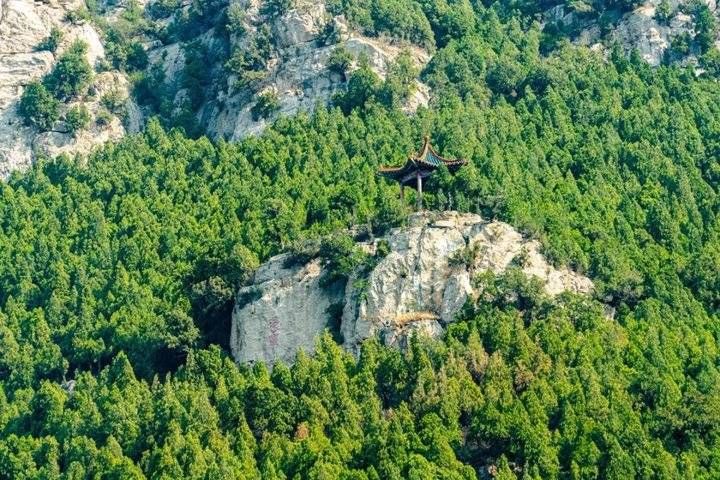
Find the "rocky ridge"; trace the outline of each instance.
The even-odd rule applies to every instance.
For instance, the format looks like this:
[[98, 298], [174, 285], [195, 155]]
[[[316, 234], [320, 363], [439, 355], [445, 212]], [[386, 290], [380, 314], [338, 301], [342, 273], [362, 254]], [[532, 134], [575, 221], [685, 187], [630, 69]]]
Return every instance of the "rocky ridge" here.
[[[334, 49], [342, 45], [355, 59], [349, 70], [356, 68], [358, 59], [367, 58], [372, 69], [383, 79], [390, 64], [403, 49], [409, 51], [418, 68], [428, 62], [431, 56], [421, 49], [387, 39], [366, 37], [352, 30], [342, 16], [331, 17], [322, 2], [296, 1], [288, 11], [272, 17], [262, 11], [261, 0], [231, 0], [229, 5], [238, 7], [244, 12], [243, 25], [245, 34], [231, 36], [231, 49], [244, 48], [257, 37], [263, 25], [269, 25], [273, 43], [273, 50], [263, 79], [250, 86], [240, 85], [237, 75], [225, 75], [223, 64], [207, 66], [217, 75], [208, 89], [209, 96], [193, 113], [204, 132], [213, 137], [237, 140], [263, 131], [277, 116], [312, 110], [317, 104], [327, 103], [343, 87], [345, 79], [328, 69], [328, 61]], [[24, 0], [0, 0], [0, 178], [5, 178], [14, 170], [26, 168], [39, 154], [53, 156], [62, 153], [88, 153], [95, 145], [122, 137], [126, 132], [139, 130], [148, 116], [157, 113], [139, 108], [129, 97], [130, 84], [125, 74], [115, 71], [96, 74], [92, 90], [96, 94], [65, 104], [64, 111], [81, 102], [87, 107], [94, 121], [103, 109], [101, 99], [104, 92], [113, 91], [128, 99], [123, 109], [124, 115], [112, 115], [108, 123], [100, 125], [93, 121], [89, 130], [71, 136], [61, 120], [47, 133], [23, 124], [17, 113], [17, 105], [25, 86], [51, 71], [56, 59], [76, 38], [88, 43], [88, 60], [93, 67], [105, 58], [102, 34], [90, 21], [69, 22], [67, 15], [84, 7], [84, 0], [49, 0], [43, 3]], [[183, 72], [186, 62], [185, 42], [163, 43], [148, 37], [144, 43], [152, 66], [157, 65], [163, 69], [166, 84], [175, 92], [171, 100], [176, 110], [182, 108], [190, 93], [183, 85]], [[252, 114], [259, 96], [270, 91], [278, 98], [278, 108], [265, 118]], [[214, 26], [194, 39], [213, 51], [222, 51], [222, 33]], [[417, 88], [405, 106], [409, 113], [429, 101], [428, 87], [417, 81]], [[37, 46], [48, 37], [54, 26], [65, 34], [57, 52], [38, 51]], [[104, 20], [112, 23], [129, 2], [121, 0], [117, 2], [101, 2]], [[321, 36], [328, 23], [334, 26], [337, 36], [331, 45], [323, 43]], [[187, 12], [191, 6], [190, 2], [180, 2], [181, 11]], [[169, 24], [173, 17], [157, 20], [158, 24]], [[141, 1], [140, 5], [152, 6], [153, 2]]]
[[[35, 128], [25, 125], [17, 113], [17, 105], [26, 85], [39, 79], [51, 70], [58, 56], [76, 40], [81, 40], [88, 44], [87, 58], [92, 66], [105, 56], [100, 34], [92, 25], [82, 22], [75, 24], [67, 20], [67, 14], [84, 6], [83, 0], [49, 0], [42, 2], [34, 2], [26, 0], [0, 0], [0, 180], [14, 170], [27, 167], [38, 153], [51, 156], [61, 153], [87, 152], [97, 144], [119, 138], [125, 134], [125, 127], [119, 117], [113, 114], [101, 126], [92, 121], [90, 129], [73, 137], [60, 120], [50, 132], [38, 132]], [[124, 75], [117, 72], [105, 72], [95, 76], [92, 88], [94, 95], [78, 99], [65, 105], [65, 110], [81, 102], [87, 107], [94, 121], [102, 107], [101, 100], [103, 94], [112, 91], [124, 97], [128, 97], [128, 82]], [[63, 38], [55, 53], [37, 50], [38, 45], [49, 36], [53, 26], [63, 31]]]
[[[603, 38], [602, 29], [597, 20], [584, 18], [582, 14], [570, 10], [565, 4], [557, 5], [545, 13], [545, 22], [560, 24], [578, 31], [574, 40], [575, 44], [587, 46], [595, 50], [607, 51], [606, 46], [616, 42], [627, 51], [637, 50], [642, 58], [652, 66], [660, 66], [664, 61], [674, 38], [687, 34], [691, 39], [696, 34], [693, 17], [682, 10], [692, 2], [685, 0], [672, 0], [668, 2], [670, 17], [666, 20], [659, 18], [658, 11], [663, 0], [647, 0], [635, 9], [620, 16], [606, 38]], [[685, 57], [676, 59], [680, 64], [697, 65], [699, 52], [692, 49]], [[716, 18], [720, 17], [715, 0], [703, 0]], [[720, 38], [715, 44], [720, 48]]]
[[[364, 57], [379, 77], [384, 78], [390, 65], [402, 51], [407, 51], [419, 69], [431, 59], [428, 51], [390, 38], [364, 36], [350, 26], [343, 16], [330, 14], [324, 3], [298, 0], [280, 14], [266, 13], [263, 0], [229, 0], [229, 6], [242, 12], [242, 33], [229, 34], [217, 24], [186, 42], [151, 37], [142, 38], [150, 60], [150, 69], [158, 65], [164, 73], [164, 88], [172, 92], [168, 102], [179, 112], [192, 94], [183, 83], [187, 44], [197, 41], [213, 52], [244, 50], [267, 28], [272, 43], [270, 56], [260, 78], [247, 85], [242, 83], [236, 74], [227, 72], [222, 57], [207, 66], [213, 77], [206, 89], [206, 99], [190, 113], [205, 134], [234, 141], [261, 132], [279, 116], [312, 110], [317, 104], [327, 103], [334, 94], [343, 90], [347, 76]], [[90, 128], [76, 136], [70, 134], [61, 120], [49, 132], [42, 133], [23, 124], [16, 111], [18, 101], [25, 86], [51, 70], [58, 56], [77, 38], [89, 44], [88, 59], [93, 66], [105, 58], [102, 33], [93, 22], [84, 20], [68, 21], [67, 14], [84, 7], [84, 0], [50, 0], [34, 2], [27, 0], [0, 0], [0, 178], [5, 178], [11, 171], [27, 167], [38, 154], [55, 155], [59, 153], [88, 152], [96, 145], [142, 128], [144, 119], [159, 112], [141, 109], [132, 101], [128, 101], [122, 112], [108, 117], [101, 100], [103, 94], [112, 90], [127, 98], [130, 86], [126, 76], [116, 70], [96, 74], [92, 91], [97, 93], [64, 105], [65, 110], [81, 102], [87, 107], [94, 120], [103, 112], [104, 122], [91, 122]], [[607, 53], [607, 46], [616, 40], [627, 50], [636, 49], [650, 65], [661, 65], [674, 39], [684, 35], [691, 38], [696, 34], [693, 17], [687, 13], [689, 0], [673, 0], [669, 2], [670, 13], [666, 21], [657, 16], [662, 0], [650, 0], [614, 20], [611, 31], [604, 35], [598, 19], [582, 13], [582, 8], [560, 4], [544, 12], [544, 25], [555, 24], [574, 32], [574, 42]], [[113, 23], [129, 4], [129, 0], [100, 1], [103, 21]], [[353, 60], [345, 76], [329, 67], [332, 53], [338, 46], [348, 52]], [[430, 90], [417, 80], [414, 92], [403, 107], [409, 113], [430, 100]], [[158, 19], [149, 13], [157, 1], [143, 0], [135, 4], [146, 7], [145, 20], [158, 32], [173, 22], [174, 14]], [[47, 37], [54, 26], [63, 31], [63, 39], [56, 53], [37, 50], [37, 45]], [[277, 100], [271, 112], [258, 116], [254, 110], [265, 93]], [[698, 65], [696, 46], [691, 45], [687, 55], [676, 60], [685, 64]], [[185, 0], [178, 2], [178, 16], [187, 15], [194, 3]], [[704, 0], [713, 14], [719, 16], [715, 0]]]
[[[239, 140], [249, 135], [261, 133], [279, 115], [292, 115], [300, 111], [311, 111], [316, 105], [328, 103], [334, 94], [343, 89], [344, 79], [341, 74], [331, 71], [328, 66], [331, 55], [336, 48], [344, 48], [354, 59], [348, 73], [357, 68], [359, 59], [366, 58], [370, 66], [381, 79], [385, 78], [388, 67], [403, 50], [409, 52], [416, 66], [421, 69], [431, 58], [426, 51], [408, 44], [399, 44], [387, 38], [370, 38], [353, 31], [342, 16], [330, 16], [323, 3], [297, 0], [286, 12], [272, 18], [262, 12], [261, 2], [257, 0], [233, 0], [244, 12], [244, 35], [232, 39], [233, 49], [246, 48], [257, 36], [261, 25], [269, 24], [274, 44], [274, 50], [269, 61], [265, 78], [249, 89], [241, 87], [237, 75], [230, 75], [226, 85], [222, 86], [217, 99], [212, 99], [199, 110], [198, 117], [210, 135], [231, 140]], [[272, 93], [278, 100], [277, 110], [266, 118], [253, 116], [252, 110], [263, 93]], [[429, 88], [417, 80], [414, 93], [404, 106], [408, 113], [429, 102]], [[323, 31], [330, 24], [337, 37], [327, 45], [322, 38]], [[165, 61], [175, 62], [171, 55]]]
[[481, 272], [503, 273], [514, 264], [527, 275], [540, 279], [548, 296], [567, 292], [586, 294], [594, 289], [591, 280], [569, 269], [552, 267], [543, 256], [538, 242], [526, 238], [505, 222], [483, 220], [479, 215], [450, 212], [441, 213], [421, 212], [411, 216], [406, 227], [394, 229], [386, 235], [361, 245], [375, 260], [375, 266], [366, 274], [352, 276], [345, 284], [338, 282], [327, 285], [323, 280], [327, 270], [320, 258], [295, 265], [291, 254], [283, 254], [272, 258], [256, 271], [252, 284], [239, 290], [232, 318], [231, 343], [233, 355], [238, 362], [264, 361], [271, 364], [278, 360], [292, 362], [298, 350], [312, 351], [317, 337], [327, 328], [337, 331], [348, 351], [356, 351], [365, 339], [378, 335], [386, 344], [404, 346], [412, 332], [435, 337], [441, 334], [444, 326], [452, 321], [468, 299], [476, 298], [482, 292], [472, 281]]

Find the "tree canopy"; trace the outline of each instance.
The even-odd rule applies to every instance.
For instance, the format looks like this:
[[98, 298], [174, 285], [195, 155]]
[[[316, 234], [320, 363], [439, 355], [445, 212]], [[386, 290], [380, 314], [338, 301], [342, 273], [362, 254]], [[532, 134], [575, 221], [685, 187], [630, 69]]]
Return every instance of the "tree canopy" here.
[[[144, 132], [105, 147], [86, 158], [45, 159], [0, 187], [0, 478], [332, 478], [355, 479], [448, 478], [717, 478], [720, 473], [719, 295], [720, 227], [720, 92], [715, 81], [678, 67], [650, 68], [637, 57], [614, 51], [609, 58], [569, 44], [544, 57], [539, 28], [468, 4], [472, 22], [446, 19], [443, 37], [433, 20], [433, 35], [446, 39], [420, 77], [433, 89], [433, 103], [410, 118], [394, 105], [403, 70], [382, 82], [361, 69], [348, 80], [353, 87], [332, 107], [277, 120], [264, 134], [235, 144], [190, 138], [153, 120]], [[343, 352], [328, 335], [320, 339], [315, 357], [300, 353], [294, 365], [235, 366], [226, 352], [232, 295], [260, 262], [307, 239], [327, 235], [353, 225], [368, 224], [377, 232], [402, 223], [406, 212], [398, 199], [398, 188], [374, 175], [379, 164], [400, 164], [427, 132], [442, 154], [470, 160], [456, 176], [441, 174], [431, 181], [424, 200], [430, 208], [469, 211], [508, 221], [541, 242], [548, 257], [593, 277], [596, 297], [545, 298], [537, 284], [515, 272], [475, 279], [486, 294], [466, 308], [440, 341], [415, 340], [405, 353], [368, 341], [357, 359]]]

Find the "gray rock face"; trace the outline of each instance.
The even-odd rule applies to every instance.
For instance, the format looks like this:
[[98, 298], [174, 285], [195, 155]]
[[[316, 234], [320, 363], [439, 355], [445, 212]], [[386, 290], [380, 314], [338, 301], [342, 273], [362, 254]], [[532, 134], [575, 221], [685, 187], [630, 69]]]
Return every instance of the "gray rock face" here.
[[255, 275], [254, 285], [240, 289], [232, 318], [243, 319], [232, 324], [231, 344], [234, 357], [241, 362], [261, 360], [270, 363], [276, 360], [291, 362], [299, 347], [313, 345], [317, 334], [327, 328], [332, 306], [343, 299], [344, 293], [340, 285], [325, 286], [321, 284], [323, 271], [319, 259], [304, 265], [287, 265], [292, 259], [286, 254], [275, 257], [259, 268]]
[[[662, 0], [648, 0], [633, 11], [625, 13], [619, 20], [607, 39], [602, 40], [600, 29], [596, 21], [584, 20], [573, 12], [568, 12], [564, 5], [559, 5], [546, 12], [545, 18], [549, 21], [560, 21], [566, 25], [574, 25], [579, 26], [581, 31], [575, 40], [577, 44], [590, 46], [595, 50], [606, 50], [601, 41], [606, 45], [616, 42], [628, 52], [635, 49], [639, 52], [642, 58], [652, 66], [659, 66], [664, 60], [666, 51], [670, 46], [673, 38], [683, 34], [695, 35], [693, 19], [681, 11], [681, 7], [691, 4], [688, 0], [670, 0], [671, 15], [667, 22], [663, 22], [656, 18], [657, 9]], [[683, 64], [697, 64], [696, 52], [691, 52], [688, 56], [682, 59], [677, 59]], [[715, 0], [704, 0], [716, 17], [719, 17]]]
[[[245, 11], [245, 35], [235, 41], [236, 48], [241, 48], [252, 42], [261, 25], [269, 21], [276, 48], [270, 61], [266, 78], [252, 88], [259, 94], [270, 91], [276, 94], [279, 102], [279, 110], [269, 118], [253, 118], [252, 109], [257, 100], [257, 95], [249, 95], [246, 87], [237, 88], [237, 78], [231, 75], [226, 94], [202, 109], [201, 113], [209, 133], [214, 136], [234, 140], [239, 140], [249, 135], [261, 133], [279, 115], [291, 115], [301, 111], [311, 111], [316, 105], [328, 103], [334, 94], [343, 89], [343, 79], [339, 74], [331, 72], [327, 66], [334, 48], [343, 47], [356, 59], [350, 70], [357, 68], [357, 60], [363, 57], [367, 58], [370, 66], [381, 78], [385, 77], [388, 67], [403, 49], [409, 51], [417, 66], [421, 67], [429, 61], [430, 55], [421, 49], [407, 45], [398, 45], [386, 39], [369, 38], [352, 31], [342, 16], [331, 18], [322, 2], [296, 1], [288, 11], [271, 20], [261, 14], [261, 3], [256, 0], [235, 0]], [[427, 105], [429, 98], [429, 88], [418, 81], [416, 90], [405, 106], [406, 112], [413, 112], [421, 105]], [[325, 45], [321, 42], [321, 32], [327, 23], [332, 23], [339, 37], [337, 44]], [[167, 56], [166, 62], [172, 61], [172, 56]]]
[[525, 274], [540, 279], [547, 294], [556, 295], [562, 292], [589, 293], [594, 286], [588, 278], [566, 269], [557, 269], [548, 264], [540, 252], [540, 243], [525, 238], [508, 224], [495, 221], [489, 222], [474, 214], [422, 212], [411, 216], [407, 227], [398, 228], [362, 247], [375, 256], [381, 244], [389, 246], [389, 251], [367, 275], [349, 279], [343, 292], [335, 285], [329, 288], [322, 286], [323, 266], [317, 258], [303, 266], [284, 268], [288, 255], [275, 257], [257, 271], [252, 285], [241, 289], [232, 320], [232, 352], [238, 362], [257, 361], [272, 362], [276, 360], [292, 361], [297, 350], [313, 351], [316, 337], [330, 326], [337, 328], [337, 309], [343, 308], [339, 328], [347, 349], [355, 352], [365, 339], [378, 335], [388, 345], [404, 346], [412, 333], [436, 337], [442, 333], [444, 325], [450, 323], [467, 300], [478, 295], [471, 280], [482, 271], [502, 273], [512, 264], [517, 264]]
[[[98, 33], [90, 24], [73, 25], [64, 20], [67, 13], [84, 5], [83, 0], [49, 0], [41, 2], [26, 0], [0, 0], [0, 179], [7, 177], [12, 171], [27, 168], [37, 154], [54, 155], [61, 153], [87, 153], [97, 144], [124, 136], [125, 130], [117, 117], [111, 115], [111, 120], [105, 125], [94, 125], [87, 131], [75, 136], [69, 134], [59, 125], [51, 131], [42, 133], [31, 127], [24, 125], [17, 113], [17, 105], [26, 85], [39, 79], [51, 70], [57, 57], [49, 51], [37, 51], [36, 47], [48, 36], [53, 27], [58, 27], [64, 34], [57, 53], [59, 55], [78, 38], [88, 44], [87, 58], [92, 66], [106, 55]], [[93, 88], [99, 93], [92, 98], [83, 98], [64, 106], [64, 110], [81, 102], [87, 107], [94, 119], [100, 108], [101, 95], [111, 89], [123, 95], [128, 96], [128, 83], [126, 78], [116, 72], [97, 75]]]

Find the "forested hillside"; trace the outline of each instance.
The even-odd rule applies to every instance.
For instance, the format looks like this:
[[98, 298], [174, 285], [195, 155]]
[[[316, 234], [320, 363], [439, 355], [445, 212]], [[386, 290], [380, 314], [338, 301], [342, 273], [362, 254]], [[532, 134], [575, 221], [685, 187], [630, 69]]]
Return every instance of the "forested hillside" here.
[[[609, 57], [562, 42], [547, 53], [544, 34], [525, 12], [503, 5], [406, 1], [353, 10], [357, 2], [339, 5], [353, 21], [392, 31], [400, 20], [412, 21], [418, 39], [426, 38], [435, 55], [419, 77], [433, 89], [433, 102], [409, 118], [397, 105], [409, 87], [400, 69], [382, 81], [366, 66], [349, 75], [347, 89], [332, 106], [278, 121], [262, 135], [235, 144], [192, 138], [152, 120], [144, 132], [107, 146], [87, 158], [46, 159], [0, 184], [0, 479], [156, 478], [373, 479], [717, 478], [720, 474], [720, 216], [720, 90], [715, 79], [678, 66], [649, 67], [641, 58], [614, 49]], [[476, 279], [486, 290], [478, 304], [468, 305], [442, 341], [417, 340], [405, 353], [368, 341], [356, 360], [325, 335], [313, 359], [301, 353], [293, 366], [235, 366], [226, 350], [233, 295], [260, 262], [303, 241], [361, 224], [379, 232], [402, 223], [406, 213], [398, 198], [398, 188], [374, 175], [379, 164], [400, 163], [426, 132], [441, 152], [471, 161], [457, 175], [441, 174], [428, 185], [427, 208], [470, 211], [508, 222], [543, 244], [547, 257], [590, 276], [598, 289], [593, 299], [568, 294], [551, 301], [535, 283], [516, 273]], [[603, 303], [616, 308], [614, 321], [603, 316]], [[336, 259], [347, 255], [338, 241]]]

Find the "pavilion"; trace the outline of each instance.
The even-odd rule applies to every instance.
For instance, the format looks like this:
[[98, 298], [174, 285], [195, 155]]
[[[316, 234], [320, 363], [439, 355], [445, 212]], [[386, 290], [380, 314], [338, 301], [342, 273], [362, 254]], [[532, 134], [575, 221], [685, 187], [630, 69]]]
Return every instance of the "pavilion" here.
[[423, 179], [432, 175], [441, 165], [445, 165], [452, 174], [468, 162], [463, 159], [447, 159], [439, 155], [431, 146], [429, 136], [425, 136], [423, 145], [421, 150], [414, 155], [410, 155], [404, 165], [400, 167], [380, 167], [378, 174], [387, 178], [391, 179], [400, 183], [401, 190], [400, 192], [401, 200], [404, 200], [404, 190], [405, 186], [416, 189], [418, 193], [417, 200], [417, 206], [418, 210], [422, 209], [422, 189]]

